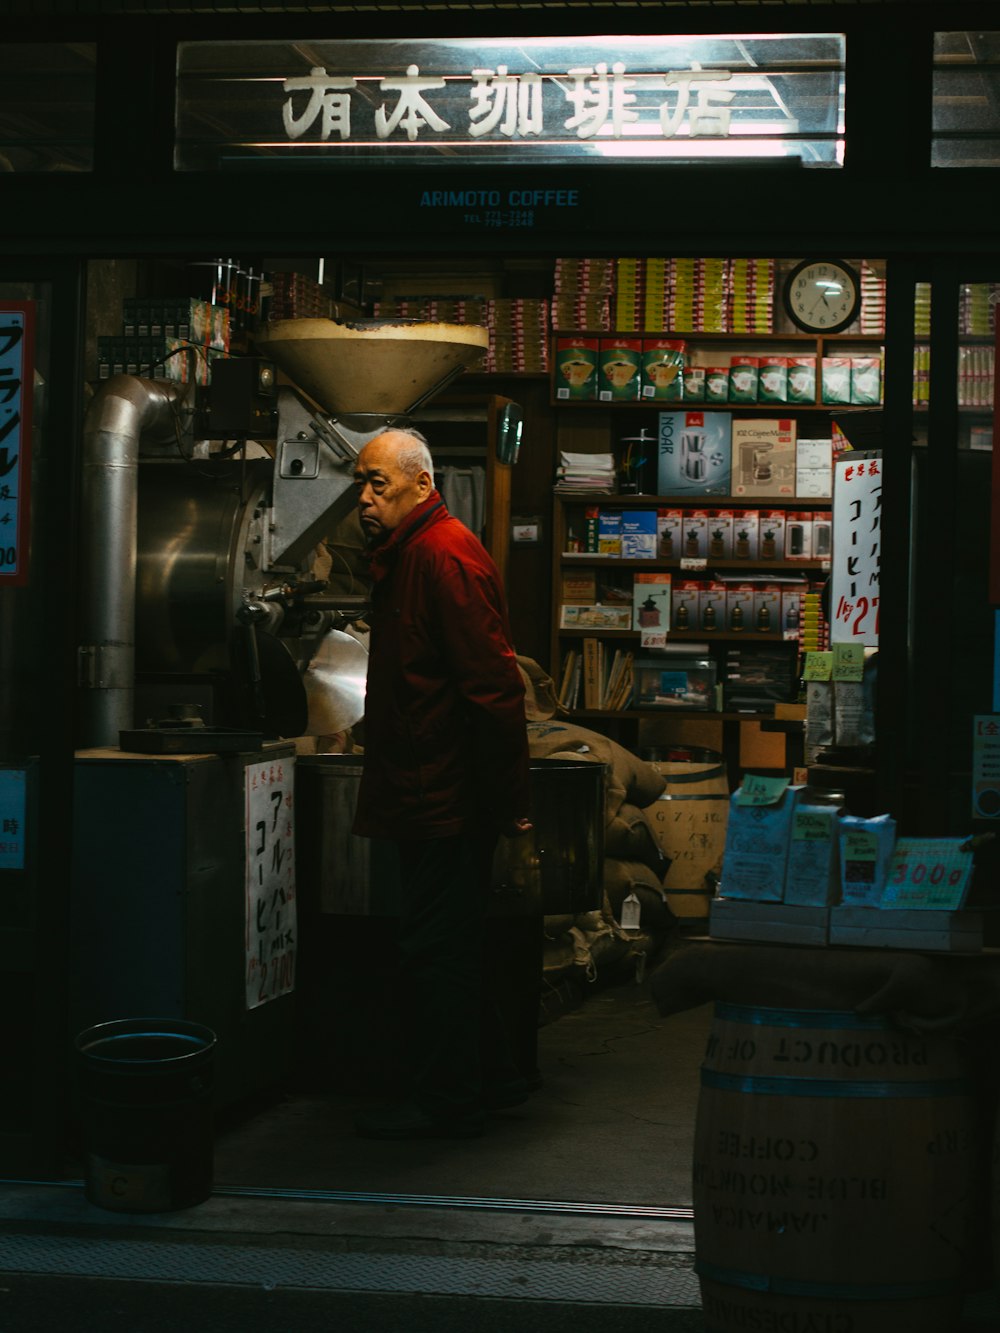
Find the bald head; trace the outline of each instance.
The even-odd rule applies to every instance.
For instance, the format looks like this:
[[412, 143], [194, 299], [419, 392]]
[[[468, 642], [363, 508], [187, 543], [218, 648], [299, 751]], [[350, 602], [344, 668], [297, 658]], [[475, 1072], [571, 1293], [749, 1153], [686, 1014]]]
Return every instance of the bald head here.
[[427, 499], [433, 489], [433, 468], [426, 440], [419, 432], [390, 428], [373, 439], [360, 452], [354, 472], [360, 521], [369, 544], [374, 545], [384, 541], [412, 509]]

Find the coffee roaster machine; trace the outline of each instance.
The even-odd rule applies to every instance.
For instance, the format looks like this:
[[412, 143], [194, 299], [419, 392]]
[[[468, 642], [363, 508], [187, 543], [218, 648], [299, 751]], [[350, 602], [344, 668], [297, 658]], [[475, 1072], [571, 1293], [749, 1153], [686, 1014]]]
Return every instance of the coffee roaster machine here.
[[[364, 579], [331, 581], [317, 575], [317, 552], [334, 531], [356, 532], [353, 467], [361, 447], [389, 425], [405, 424], [484, 353], [488, 331], [472, 326], [384, 321], [337, 322], [310, 318], [272, 323], [258, 343], [258, 356], [216, 361], [209, 388], [124, 375], [101, 383], [89, 404], [84, 428], [78, 734], [74, 811], [74, 874], [70, 1022], [74, 1033], [104, 1021], [149, 1016], [195, 1020], [217, 1032], [217, 1102], [226, 1105], [273, 1081], [292, 1053], [293, 987], [260, 1001], [247, 981], [251, 958], [248, 871], [252, 774], [294, 772], [298, 737], [330, 735], [356, 724], [362, 716], [367, 658]], [[297, 928], [291, 902], [282, 904], [285, 936]]]

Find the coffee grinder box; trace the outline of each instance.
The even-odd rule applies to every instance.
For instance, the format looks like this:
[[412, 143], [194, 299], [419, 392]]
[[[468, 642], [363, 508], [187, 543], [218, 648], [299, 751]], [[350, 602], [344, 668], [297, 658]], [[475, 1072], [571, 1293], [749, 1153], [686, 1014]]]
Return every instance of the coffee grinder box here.
[[758, 560], [782, 560], [784, 556], [786, 511], [782, 510], [773, 509], [759, 511], [759, 529]]
[[754, 632], [754, 615], [755, 585], [751, 583], [729, 583], [727, 587], [726, 614], [726, 624], [730, 633]]
[[726, 585], [721, 581], [711, 580], [703, 582], [699, 597], [699, 626], [702, 632], [707, 633], [725, 630], [727, 621]]
[[729, 401], [736, 403], [754, 403], [758, 401], [759, 389], [759, 358], [750, 356], [734, 355], [731, 359], [729, 378]]
[[796, 584], [787, 584], [782, 586], [781, 609], [781, 621], [783, 634], [787, 637], [797, 637], [802, 622], [804, 585]]
[[733, 550], [734, 511], [729, 509], [721, 510], [709, 510], [708, 537], [708, 555], [710, 559], [731, 559]]
[[[750, 780], [754, 775], [746, 775], [743, 785], [731, 796], [720, 888], [722, 897], [778, 901], [783, 899], [787, 863], [793, 818], [803, 790], [780, 780]], [[759, 798], [753, 793], [762, 788]]]
[[708, 510], [693, 509], [684, 512], [682, 522], [682, 544], [681, 553], [683, 558], [696, 558], [708, 556]]
[[732, 495], [795, 496], [796, 424], [792, 418], [735, 418], [732, 422]]
[[642, 338], [608, 338], [602, 337], [599, 341], [599, 366], [598, 397], [601, 402], [620, 401], [635, 401], [639, 398], [642, 374]]
[[806, 804], [803, 800], [798, 806], [793, 815], [786, 872], [784, 902], [798, 905], [822, 907], [838, 903], [840, 896], [839, 863], [839, 812], [835, 807]]
[[555, 361], [555, 395], [557, 400], [579, 401], [596, 399], [598, 383], [598, 369], [599, 339], [564, 335], [557, 338]]
[[683, 511], [679, 509], [670, 509], [662, 508], [657, 510], [657, 546], [658, 556], [663, 559], [680, 559], [683, 552]]
[[700, 593], [702, 585], [701, 581], [690, 579], [675, 580], [672, 585], [671, 627], [677, 631], [698, 630], [700, 619]]
[[812, 404], [816, 402], [816, 356], [795, 355], [788, 358], [787, 387], [787, 401], [791, 404]]
[[781, 631], [781, 588], [779, 584], [758, 584], [755, 588], [754, 600], [753, 631], [759, 633], [779, 635]]
[[661, 495], [726, 495], [730, 494], [731, 413], [691, 409], [661, 411], [658, 415], [658, 490]]
[[643, 400], [662, 401], [681, 401], [683, 394], [683, 370], [687, 344], [682, 340], [643, 339], [642, 344], [642, 370], [640, 394]]
[[733, 558], [738, 560], [743, 559], [754, 560], [758, 558], [759, 540], [759, 511], [755, 509], [735, 509], [733, 513]]

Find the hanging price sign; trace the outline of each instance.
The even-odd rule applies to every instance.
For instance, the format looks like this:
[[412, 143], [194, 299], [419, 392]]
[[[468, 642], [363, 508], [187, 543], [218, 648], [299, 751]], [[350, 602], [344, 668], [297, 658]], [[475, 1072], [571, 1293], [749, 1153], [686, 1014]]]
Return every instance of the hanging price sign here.
[[961, 850], [969, 844], [966, 838], [944, 839], [898, 838], [886, 886], [879, 905], [884, 908], [957, 910], [962, 906], [969, 887], [973, 865], [972, 850]]

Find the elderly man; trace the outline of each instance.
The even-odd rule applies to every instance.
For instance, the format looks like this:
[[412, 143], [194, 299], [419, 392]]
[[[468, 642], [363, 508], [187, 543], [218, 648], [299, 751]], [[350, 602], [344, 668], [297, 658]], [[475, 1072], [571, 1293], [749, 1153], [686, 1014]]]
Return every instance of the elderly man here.
[[402, 1102], [359, 1117], [358, 1133], [375, 1138], [471, 1137], [482, 1132], [489, 1105], [523, 1100], [528, 1086], [512, 1065], [490, 996], [483, 994], [483, 945], [492, 859], [498, 835], [528, 832], [529, 763], [523, 686], [511, 643], [503, 590], [496, 566], [476, 536], [449, 513], [435, 487], [428, 444], [420, 432], [390, 428], [362, 449], [355, 470], [359, 516], [371, 553], [372, 599], [370, 652], [364, 726], [364, 761], [354, 828], [360, 835], [392, 839], [398, 851], [401, 886], [400, 938], [405, 1004], [414, 1027], [408, 1045], [408, 1094]]

